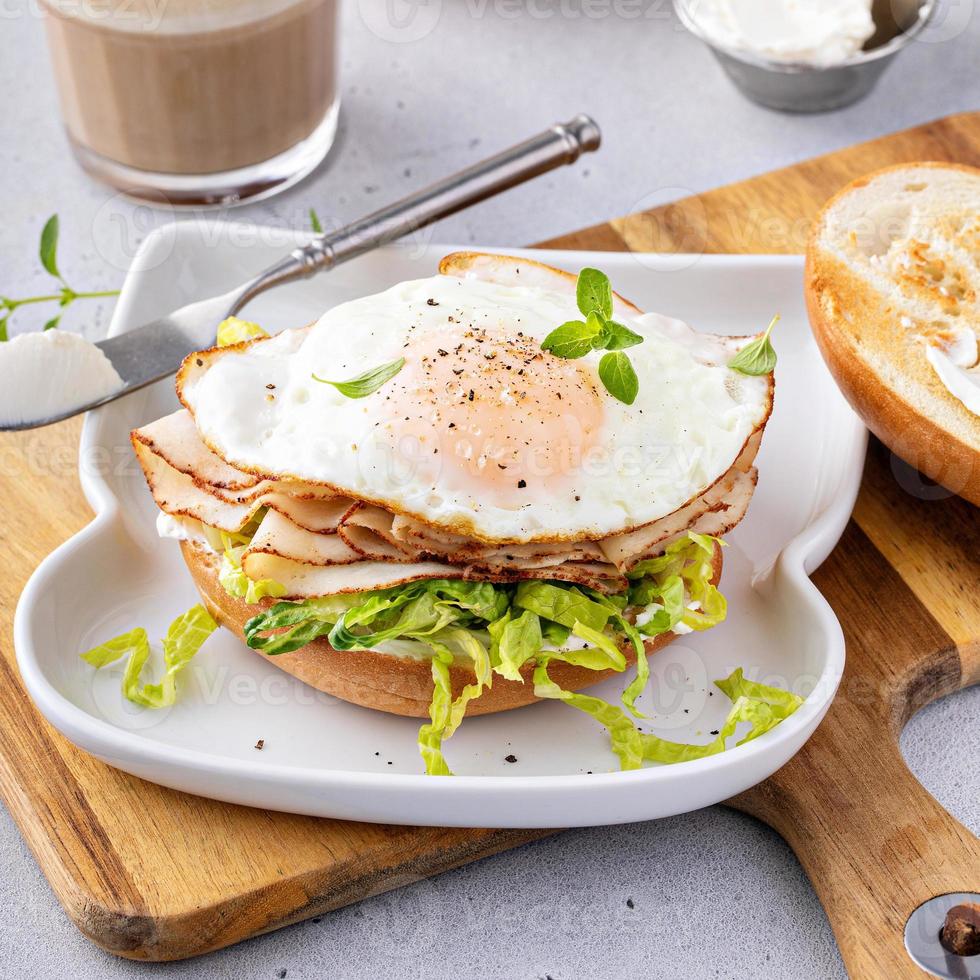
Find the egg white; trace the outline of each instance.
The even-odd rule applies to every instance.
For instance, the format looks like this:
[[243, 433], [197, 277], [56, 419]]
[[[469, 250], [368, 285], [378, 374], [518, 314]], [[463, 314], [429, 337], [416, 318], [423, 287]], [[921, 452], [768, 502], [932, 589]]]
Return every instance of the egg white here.
[[[385, 292], [336, 306], [307, 331], [289, 331], [243, 348], [217, 352], [206, 370], [191, 378], [180, 393], [206, 442], [230, 464], [262, 475], [321, 483], [423, 521], [491, 541], [565, 540], [601, 537], [657, 520], [699, 494], [724, 474], [772, 408], [770, 378], [743, 376], [725, 367], [734, 350], [723, 338], [697, 334], [678, 321], [651, 313], [631, 318], [627, 324], [646, 340], [627, 351], [639, 378], [639, 395], [630, 407], [610, 396], [598, 380], [599, 351], [571, 363], [540, 352], [540, 342], [556, 325], [581, 318], [572, 295], [534, 287], [507, 286], [478, 280], [437, 276], [398, 284]], [[407, 366], [375, 394], [352, 400], [312, 375], [343, 381], [403, 356]], [[475, 453], [460, 449], [459, 430], [446, 420], [463, 418], [480, 434]], [[514, 457], [480, 451], [498, 440]], [[535, 468], [534, 460], [542, 454], [549, 463]], [[559, 454], [556, 441], [569, 442]]]

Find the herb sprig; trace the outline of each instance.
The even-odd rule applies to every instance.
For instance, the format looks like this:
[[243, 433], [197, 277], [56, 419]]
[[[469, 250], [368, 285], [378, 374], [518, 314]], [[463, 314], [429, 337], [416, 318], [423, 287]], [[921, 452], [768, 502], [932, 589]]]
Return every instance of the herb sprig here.
[[405, 363], [405, 358], [400, 358], [395, 361], [390, 362], [371, 369], [353, 378], [343, 381], [332, 381], [313, 374], [312, 377], [315, 381], [333, 386], [338, 391], [345, 396], [353, 399], [367, 397], [378, 390], [401, 370]]
[[613, 294], [609, 278], [598, 269], [584, 268], [579, 273], [576, 285], [576, 299], [578, 308], [586, 319], [569, 321], [552, 330], [541, 344], [542, 349], [564, 359], [579, 359], [594, 350], [606, 350], [598, 366], [599, 379], [610, 394], [629, 406], [635, 401], [639, 388], [638, 378], [629, 357], [624, 350], [642, 343], [644, 338], [623, 324], [613, 320]]
[[776, 368], [777, 356], [770, 339], [771, 332], [781, 317], [776, 314], [763, 334], [742, 348], [728, 364], [729, 368], [748, 376], [758, 376], [770, 374]]
[[60, 285], [58, 291], [50, 294], [16, 299], [0, 294], [0, 342], [8, 341], [8, 322], [13, 313], [22, 306], [51, 302], [57, 302], [61, 310], [58, 315], [48, 320], [44, 325], [43, 330], [55, 329], [58, 325], [64, 309], [77, 300], [114, 297], [119, 295], [119, 290], [89, 291], [78, 291], [69, 286], [59, 269], [57, 256], [60, 228], [59, 216], [55, 214], [50, 217], [42, 230], [39, 247], [39, 258], [42, 266]]

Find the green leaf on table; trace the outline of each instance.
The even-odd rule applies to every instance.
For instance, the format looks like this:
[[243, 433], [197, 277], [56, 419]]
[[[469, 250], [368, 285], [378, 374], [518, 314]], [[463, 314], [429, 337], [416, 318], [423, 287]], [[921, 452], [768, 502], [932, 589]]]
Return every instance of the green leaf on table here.
[[45, 270], [54, 277], [62, 279], [57, 264], [57, 252], [60, 226], [59, 218], [56, 213], [50, 217], [43, 228], [40, 241], [39, 253], [41, 263]]

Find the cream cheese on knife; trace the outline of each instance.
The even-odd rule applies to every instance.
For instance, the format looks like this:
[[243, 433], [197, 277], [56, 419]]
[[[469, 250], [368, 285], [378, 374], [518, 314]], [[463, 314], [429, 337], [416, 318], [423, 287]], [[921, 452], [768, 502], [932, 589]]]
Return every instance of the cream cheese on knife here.
[[54, 418], [72, 410], [78, 406], [105, 398], [123, 387], [124, 382], [105, 355], [96, 345], [73, 333], [54, 329], [22, 334], [0, 345], [0, 375], [4, 380], [0, 401], [0, 424], [9, 426], [40, 418]]

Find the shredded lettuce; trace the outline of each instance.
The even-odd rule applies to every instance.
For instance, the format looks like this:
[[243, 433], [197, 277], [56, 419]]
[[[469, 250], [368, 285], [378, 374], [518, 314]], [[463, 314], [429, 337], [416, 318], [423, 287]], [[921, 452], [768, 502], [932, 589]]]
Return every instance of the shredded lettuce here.
[[[740, 670], [715, 683], [732, 702], [732, 708], [714, 740], [706, 745], [675, 743], [638, 730], [632, 719], [645, 717], [635, 705], [651, 676], [643, 640], [668, 632], [706, 629], [725, 619], [726, 600], [711, 582], [716, 539], [690, 532], [671, 544], [662, 555], [640, 564], [628, 575], [629, 587], [616, 596], [563, 582], [532, 580], [513, 585], [446, 579], [415, 582], [387, 589], [297, 601], [278, 601], [249, 620], [244, 629], [247, 644], [271, 657], [296, 650], [321, 637], [337, 650], [367, 650], [395, 641], [416, 643], [430, 657], [433, 689], [428, 722], [420, 727], [417, 744], [429, 775], [451, 775], [442, 747], [462, 722], [468, 706], [492, 686], [494, 675], [522, 684], [530, 666], [536, 696], [559, 700], [588, 714], [609, 731], [612, 749], [623, 769], [637, 769], [647, 762], [667, 763], [699, 758], [723, 751], [740, 724], [749, 724], [738, 745], [761, 735], [795, 711], [803, 701], [793, 694], [746, 680]], [[140, 685], [139, 675], [150, 653], [146, 633], [139, 628], [82, 655], [97, 668], [128, 654], [123, 690], [131, 701], [152, 706], [174, 703], [176, 677], [215, 626], [203, 608], [197, 607], [173, 624], [163, 647], [167, 671], [160, 683]], [[235, 535], [214, 531], [214, 546], [224, 554], [218, 580], [229, 593], [251, 603], [285, 594], [282, 586], [271, 580], [251, 581], [242, 568], [242, 557], [262, 513]], [[561, 662], [597, 672], [625, 672], [629, 647], [636, 655], [636, 676], [621, 693], [622, 707], [588, 695], [562, 689], [547, 673], [551, 663]], [[461, 666], [471, 679], [453, 696], [453, 677]]]
[[[416, 582], [384, 590], [298, 602], [280, 602], [251, 619], [244, 628], [247, 644], [272, 656], [297, 649], [319, 637], [327, 637], [334, 649], [371, 649], [393, 640], [421, 643], [430, 655], [434, 690], [427, 723], [420, 729], [419, 748], [430, 774], [450, 773], [441, 746], [459, 725], [468, 703], [481, 695], [496, 673], [507, 680], [524, 683], [523, 668], [532, 665], [536, 695], [562, 700], [589, 713], [610, 730], [614, 750], [624, 768], [634, 768], [657, 755], [652, 742], [646, 744], [628, 716], [644, 717], [635, 704], [651, 676], [643, 639], [686, 625], [693, 629], [704, 629], [725, 617], [724, 599], [711, 583], [715, 538], [690, 534], [671, 544], [663, 555], [644, 563], [631, 573], [628, 590], [615, 596], [562, 582], [526, 581], [512, 586], [444, 579]], [[623, 710], [594, 697], [561, 690], [547, 674], [548, 664], [556, 660], [596, 671], [625, 672], [627, 661], [623, 649], [630, 645], [636, 654], [636, 677], [622, 693]], [[453, 664], [466, 661], [475, 679], [453, 700], [451, 680]], [[566, 650], [570, 636], [585, 643]]]
[[140, 675], [150, 653], [150, 646], [145, 628], [137, 628], [81, 654], [81, 658], [97, 669], [115, 662], [124, 656], [128, 656], [122, 683], [123, 695], [132, 702], [150, 708], [168, 707], [175, 703], [177, 691], [176, 680], [218, 625], [202, 605], [197, 605], [175, 619], [171, 624], [162, 642], [165, 672], [160, 682], [140, 684]]
[[496, 671], [505, 678], [524, 683], [519, 669], [540, 652], [544, 641], [542, 634], [541, 621], [540, 617], [527, 609], [517, 618], [511, 618], [510, 610], [503, 618], [489, 625], [489, 630], [495, 644], [491, 651], [496, 653]]
[[433, 647], [431, 666], [434, 690], [429, 709], [430, 722], [420, 728], [418, 735], [419, 750], [425, 764], [427, 775], [452, 775], [442, 751], [442, 741], [448, 728], [452, 701], [450, 670], [454, 658], [451, 652]]
[[[471, 633], [463, 629], [446, 630], [439, 640], [433, 638], [429, 640], [434, 652], [432, 667], [434, 694], [429, 710], [430, 722], [420, 728], [418, 744], [429, 775], [453, 775], [442, 753], [442, 741], [452, 735], [461, 723], [468, 703], [482, 695], [484, 687], [492, 686], [492, 670], [488, 651]], [[449, 644], [454, 644], [461, 653], [471, 659], [475, 681], [465, 685], [457, 698], [452, 700], [450, 668], [455, 661], [454, 651]]]
[[596, 697], [568, 691], [562, 688], [549, 677], [547, 670], [549, 663], [554, 659], [591, 669], [617, 669], [613, 664], [607, 663], [600, 667], [601, 659], [590, 655], [595, 651], [577, 651], [572, 654], [542, 658], [537, 664], [534, 674], [534, 692], [537, 697], [561, 700], [591, 716], [607, 728], [610, 735], [612, 749], [619, 759], [622, 770], [641, 768], [642, 756], [636, 743], [637, 729], [621, 709]]
[[530, 611], [542, 618], [570, 628], [577, 622], [596, 630], [602, 630], [609, 621], [610, 611], [605, 605], [589, 598], [575, 586], [570, 587], [533, 580], [518, 585], [513, 601], [516, 607]]
[[[609, 730], [613, 750], [618, 757], [623, 770], [640, 768], [644, 761], [669, 764], [703, 758], [726, 750], [728, 739], [734, 735], [739, 724], [747, 721], [751, 726], [735, 745], [741, 745], [765, 733], [798, 709], [804, 699], [790, 692], [744, 679], [742, 668], [736, 669], [729, 677], [713, 682], [734, 704], [713, 741], [703, 745], [673, 742], [648, 733], [641, 733], [621, 709], [599, 699], [563, 690], [547, 676], [547, 660], [542, 660], [535, 669], [535, 692], [538, 697], [560, 699], [593, 717]], [[566, 662], [577, 663], [576, 659], [563, 658]]]
[[737, 668], [728, 678], [714, 681], [715, 685], [733, 702], [733, 706], [713, 741], [705, 745], [695, 745], [671, 742], [650, 734], [638, 734], [644, 760], [662, 763], [672, 763], [701, 758], [725, 751], [728, 738], [735, 734], [737, 726], [744, 721], [750, 724], [749, 730], [735, 743], [741, 745], [765, 733], [797, 710], [804, 700], [793, 693], [744, 679], [742, 668]]
[[248, 604], [256, 604], [261, 599], [267, 596], [278, 598], [284, 595], [286, 591], [285, 587], [271, 579], [255, 580], [247, 576], [242, 567], [242, 557], [247, 545], [241, 545], [224, 548], [222, 562], [219, 572], [219, 582], [229, 595], [242, 599]]

